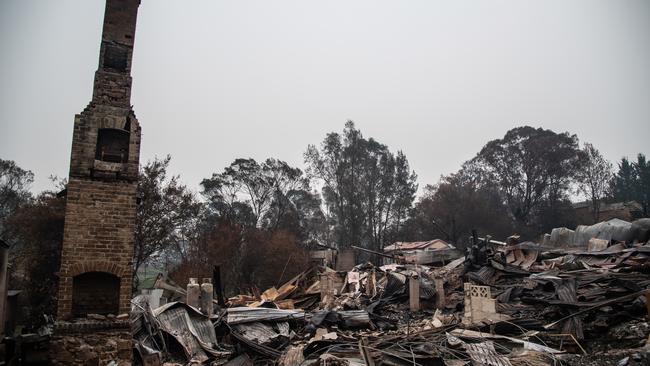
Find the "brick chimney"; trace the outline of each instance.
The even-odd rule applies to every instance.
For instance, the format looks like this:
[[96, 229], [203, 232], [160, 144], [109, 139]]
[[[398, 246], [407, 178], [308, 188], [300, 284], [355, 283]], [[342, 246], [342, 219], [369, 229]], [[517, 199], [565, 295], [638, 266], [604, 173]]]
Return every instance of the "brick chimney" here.
[[129, 312], [133, 269], [132, 264], [136, 208], [136, 194], [141, 132], [140, 126], [130, 105], [131, 85], [132, 80], [130, 75], [136, 23], [139, 0], [107, 0], [106, 4], [98, 68], [95, 74], [92, 100], [82, 113], [75, 116], [67, 197], [64, 234], [61, 262], [57, 320], [85, 317], [89, 314], [116, 315]]

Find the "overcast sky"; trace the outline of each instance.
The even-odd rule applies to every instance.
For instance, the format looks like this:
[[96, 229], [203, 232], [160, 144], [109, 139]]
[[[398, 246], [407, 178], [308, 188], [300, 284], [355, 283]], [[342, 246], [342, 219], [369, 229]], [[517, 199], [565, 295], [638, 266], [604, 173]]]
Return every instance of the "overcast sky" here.
[[[172, 172], [197, 191], [200, 180], [222, 169], [237, 157], [278, 158], [303, 168], [303, 154], [308, 144], [319, 144], [328, 132], [342, 130], [346, 120], [353, 119], [366, 137], [374, 137], [394, 150], [403, 150], [419, 177], [420, 186], [438, 181], [439, 175], [454, 172], [489, 140], [502, 137], [508, 129], [524, 124], [577, 134], [582, 142], [592, 142], [611, 161], [650, 152], [650, 0], [574, 1], [499, 1], [259, 0], [143, 0], [139, 10], [133, 66], [133, 105], [143, 129], [141, 164], [156, 156], [172, 155]], [[13, 160], [36, 174], [33, 191], [50, 188], [49, 175], [67, 176], [74, 115], [82, 111], [91, 98], [93, 76], [97, 66], [104, 7], [104, 0], [0, 0], [0, 158]]]

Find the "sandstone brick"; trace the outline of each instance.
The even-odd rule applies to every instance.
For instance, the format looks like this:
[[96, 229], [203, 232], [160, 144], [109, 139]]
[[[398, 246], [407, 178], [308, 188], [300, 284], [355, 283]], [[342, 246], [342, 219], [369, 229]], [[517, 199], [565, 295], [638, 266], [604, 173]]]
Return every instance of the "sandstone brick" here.
[[[139, 163], [141, 128], [130, 104], [132, 78], [130, 74], [137, 13], [140, 0], [107, 0], [99, 59], [99, 67], [95, 74], [92, 100], [74, 119], [63, 243], [59, 276], [59, 290], [57, 316], [59, 320], [95, 313], [102, 315], [128, 313], [130, 308], [137, 183]], [[132, 346], [130, 341], [131, 333], [123, 331], [100, 331], [85, 323], [78, 324], [66, 323], [72, 325], [60, 329], [75, 329], [75, 334], [53, 334], [51, 356], [53, 365], [104, 365], [113, 360], [120, 365], [130, 365], [132, 361]]]
[[116, 341], [118, 351], [128, 350], [132, 350], [131, 349], [133, 346], [132, 340], [128, 339], [120, 339]]
[[71, 365], [75, 366], [98, 365], [107, 365], [110, 361], [114, 361], [119, 365], [131, 364], [133, 355], [130, 341], [126, 342], [130, 345], [122, 349], [118, 349], [118, 341], [125, 339], [130, 339], [131, 335], [129, 330], [117, 330], [95, 331], [90, 333], [82, 331], [80, 327], [72, 327], [78, 330], [72, 334], [62, 335], [54, 335], [51, 340], [50, 351], [50, 356], [54, 365]]

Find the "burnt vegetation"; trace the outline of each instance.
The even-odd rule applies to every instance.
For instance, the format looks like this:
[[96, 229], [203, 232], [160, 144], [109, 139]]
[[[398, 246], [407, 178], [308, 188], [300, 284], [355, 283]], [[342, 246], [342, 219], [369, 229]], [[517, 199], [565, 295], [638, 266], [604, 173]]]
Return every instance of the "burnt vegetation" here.
[[[534, 241], [554, 227], [574, 227], [579, 223], [598, 222], [599, 205], [609, 202], [637, 201], [647, 218], [650, 198], [650, 166], [643, 154], [611, 164], [590, 144], [581, 145], [576, 135], [526, 126], [514, 128], [501, 138], [489, 142], [457, 171], [428, 184], [418, 193], [417, 176], [404, 153], [364, 135], [350, 120], [342, 131], [327, 134], [320, 144], [309, 145], [304, 154], [304, 170], [273, 157], [260, 162], [242, 157], [203, 180], [197, 193], [182, 183], [182, 177], [168, 174], [170, 156], [150, 161], [140, 168], [134, 259], [135, 286], [144, 269], [164, 269], [176, 283], [187, 283], [188, 277], [210, 277], [215, 265], [221, 268], [226, 295], [231, 295], [276, 285], [305, 270], [308, 265], [307, 250], [325, 246], [343, 249], [355, 245], [378, 252], [395, 241], [413, 241], [440, 238], [464, 248], [473, 229], [500, 239], [515, 233]], [[41, 314], [53, 314], [56, 297], [56, 275], [62, 242], [65, 207], [65, 181], [61, 188], [34, 195], [28, 191], [34, 175], [8, 160], [0, 160], [0, 232], [4, 241], [11, 245], [10, 287], [24, 289], [34, 326], [42, 322]], [[591, 222], [579, 222], [571, 203], [577, 193], [586, 198], [591, 208]]]

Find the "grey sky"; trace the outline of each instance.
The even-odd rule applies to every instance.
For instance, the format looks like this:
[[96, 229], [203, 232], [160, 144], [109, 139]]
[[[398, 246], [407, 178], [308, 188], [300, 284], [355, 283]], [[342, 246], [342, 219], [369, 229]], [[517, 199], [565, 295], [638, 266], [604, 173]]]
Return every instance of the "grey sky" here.
[[[500, 1], [259, 0], [141, 0], [134, 55], [132, 104], [143, 128], [141, 162], [171, 153], [173, 171], [195, 190], [200, 181], [239, 157], [278, 157], [302, 168], [306, 145], [320, 143], [327, 132], [341, 131], [346, 120], [353, 119], [366, 137], [372, 136], [395, 150], [404, 150], [422, 185], [436, 182], [440, 175], [455, 171], [489, 140], [503, 136], [508, 129], [523, 123], [577, 134], [582, 142], [591, 142], [612, 161], [650, 149], [650, 0]], [[91, 100], [93, 74], [97, 66], [104, 0], [0, 0], [0, 156], [36, 173], [35, 191], [50, 187], [48, 175], [67, 176], [74, 116]]]

